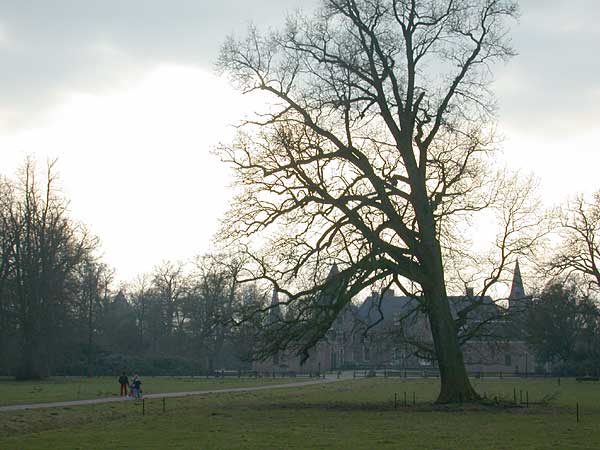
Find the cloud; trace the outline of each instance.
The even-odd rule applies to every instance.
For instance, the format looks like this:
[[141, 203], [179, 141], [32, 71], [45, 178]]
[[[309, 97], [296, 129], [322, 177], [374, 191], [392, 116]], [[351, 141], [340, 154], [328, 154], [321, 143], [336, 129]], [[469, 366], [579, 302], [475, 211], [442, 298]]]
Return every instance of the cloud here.
[[505, 67], [499, 68], [495, 90], [499, 99], [501, 121], [505, 126], [523, 133], [541, 136], [576, 133], [583, 128], [596, 127], [600, 116], [600, 59], [596, 58], [597, 44], [600, 40], [600, 32], [594, 20], [600, 16], [600, 3], [590, 0], [554, 1], [524, 0], [522, 4], [522, 16], [519, 24], [513, 31], [513, 44], [519, 55]]
[[245, 28], [251, 21], [263, 26], [281, 24], [287, 12], [312, 4], [298, 0], [256, 0], [251, 2], [230, 0], [214, 2], [191, 0], [108, 0], [87, 2], [75, 0], [4, 0], [0, 5], [0, 106], [0, 131], [30, 125], [46, 109], [61, 102], [72, 92], [100, 92], [117, 90], [125, 84], [138, 80], [155, 67], [167, 63], [212, 69], [222, 42], [226, 35]]

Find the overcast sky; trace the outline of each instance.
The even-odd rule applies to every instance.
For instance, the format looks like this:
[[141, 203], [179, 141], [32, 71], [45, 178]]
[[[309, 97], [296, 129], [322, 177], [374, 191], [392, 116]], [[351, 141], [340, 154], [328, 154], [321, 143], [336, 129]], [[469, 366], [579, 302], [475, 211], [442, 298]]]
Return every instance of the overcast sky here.
[[[214, 66], [221, 42], [232, 32], [242, 34], [250, 21], [263, 28], [280, 25], [287, 13], [299, 7], [310, 9], [317, 1], [281, 0], [168, 0], [0, 0], [0, 173], [11, 176], [27, 154], [37, 155], [42, 164], [47, 157], [57, 158], [63, 189], [71, 201], [72, 215], [88, 224], [102, 240], [106, 261], [117, 269], [120, 278], [127, 279], [149, 270], [163, 259], [184, 260], [208, 250], [218, 219], [227, 207], [227, 171], [210, 154], [210, 148], [230, 134], [230, 124], [254, 106], [214, 75]], [[506, 66], [497, 66], [494, 88], [499, 100], [499, 131], [505, 136], [503, 160], [512, 168], [533, 171], [540, 179], [543, 196], [550, 205], [578, 192], [599, 190], [600, 137], [600, 3], [596, 0], [521, 0], [521, 17], [513, 30], [513, 45], [519, 54]]]

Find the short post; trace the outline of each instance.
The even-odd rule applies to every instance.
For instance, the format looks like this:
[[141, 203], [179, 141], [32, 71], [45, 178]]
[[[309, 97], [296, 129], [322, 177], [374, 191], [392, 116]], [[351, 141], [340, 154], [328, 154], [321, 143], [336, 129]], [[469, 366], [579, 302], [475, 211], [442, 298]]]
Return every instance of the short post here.
[[519, 403], [523, 403], [523, 392], [524, 391], [520, 390], [520, 398], [519, 396], [520, 400]]
[[526, 406], [528, 409], [529, 405], [529, 398], [528, 391], [526, 391]]
[[559, 387], [561, 383], [560, 376], [557, 380], [557, 383]]
[[162, 404], [163, 408], [163, 414], [166, 410], [165, 397], [163, 397], [162, 402], [163, 406]]
[[395, 391], [394, 396], [394, 409], [397, 409], [397, 394]]
[[576, 406], [576, 420], [578, 424], [580, 420], [580, 418], [579, 403], [577, 401]]
[[404, 399], [403, 406], [406, 407], [407, 405], [407, 393], [408, 392], [404, 391]]
[[516, 392], [516, 388], [513, 388], [514, 400], [515, 405], [517, 402]]
[[413, 390], [413, 406], [416, 406], [416, 394]]
[[143, 397], [142, 402], [142, 414], [144, 417], [145, 413], [145, 400]]

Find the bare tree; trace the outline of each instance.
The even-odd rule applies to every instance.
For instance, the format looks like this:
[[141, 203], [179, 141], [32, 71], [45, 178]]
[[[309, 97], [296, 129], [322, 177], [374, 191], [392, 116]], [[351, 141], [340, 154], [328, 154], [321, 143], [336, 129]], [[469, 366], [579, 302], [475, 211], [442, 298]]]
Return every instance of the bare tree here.
[[[484, 160], [493, 147], [492, 99], [488, 90], [491, 63], [513, 55], [506, 38], [505, 19], [516, 16], [516, 4], [510, 0], [324, 0], [321, 9], [312, 17], [292, 16], [282, 32], [263, 37], [254, 29], [244, 40], [229, 39], [222, 48], [220, 66], [244, 92], [261, 91], [270, 96], [272, 106], [255, 120], [246, 122], [235, 144], [221, 148], [223, 159], [234, 165], [243, 189], [227, 217], [223, 237], [238, 242], [269, 231], [272, 238], [263, 254], [251, 252], [259, 269], [257, 276], [269, 280], [286, 295], [289, 303], [313, 295], [324, 287], [317, 277], [335, 260], [342, 269], [334, 281], [346, 287], [329, 306], [331, 313], [318, 315], [330, 323], [351, 297], [380, 279], [401, 286], [418, 285], [417, 297], [429, 320], [441, 376], [440, 403], [478, 399], [468, 380], [446, 292], [444, 265], [445, 240], [454, 233], [454, 217], [486, 207], [489, 199], [481, 193], [489, 180]], [[305, 286], [312, 276], [313, 287], [292, 290], [293, 286]]]
[[557, 212], [560, 227], [559, 232], [563, 240], [554, 257], [549, 264], [550, 272], [554, 275], [563, 275], [567, 277], [574, 274], [581, 276], [588, 282], [588, 287], [596, 291], [600, 290], [600, 192], [595, 192], [590, 202], [582, 195], [578, 196], [563, 209]]
[[14, 208], [15, 198], [14, 185], [7, 179], [0, 177], [0, 370], [7, 371], [10, 366], [10, 362], [11, 358], [14, 353], [17, 316], [16, 303], [11, 299], [12, 285], [12, 251], [14, 243], [12, 228], [11, 214]]
[[212, 254], [196, 258], [193, 289], [188, 306], [190, 311], [191, 325], [192, 332], [199, 348], [206, 360], [206, 366], [210, 371], [218, 365], [223, 365], [227, 355], [223, 351], [225, 343], [232, 338], [232, 319], [239, 300], [239, 287], [237, 281], [243, 262], [234, 256], [222, 254]]
[[33, 161], [27, 160], [22, 170], [19, 181], [15, 185], [12, 201], [5, 205], [3, 216], [4, 238], [11, 242], [4, 257], [7, 262], [10, 281], [10, 298], [13, 305], [20, 342], [19, 366], [17, 376], [21, 378], [38, 378], [47, 374], [52, 354], [59, 346], [56, 342], [60, 335], [56, 330], [66, 326], [71, 306], [67, 303], [73, 298], [72, 291], [78, 288], [73, 286], [77, 266], [90, 255], [97, 245], [96, 239], [90, 237], [84, 228], [69, 218], [65, 201], [58, 193], [55, 187], [56, 180], [52, 164], [48, 165], [43, 185], [36, 179], [37, 173]]
[[164, 331], [167, 336], [171, 336], [173, 329], [173, 325], [176, 325], [178, 331], [181, 330], [184, 320], [180, 302], [186, 290], [186, 281], [183, 269], [183, 264], [168, 261], [163, 263], [154, 270], [153, 284], [162, 302], [163, 320]]
[[147, 308], [148, 294], [151, 288], [151, 276], [148, 274], [141, 274], [136, 277], [130, 285], [128, 289], [130, 291], [132, 304], [135, 312], [139, 338], [138, 347], [142, 349], [145, 337]]
[[76, 269], [78, 273], [79, 284], [78, 288], [80, 308], [83, 312], [87, 326], [87, 371], [88, 377], [93, 376], [93, 370], [95, 363], [95, 336], [97, 332], [98, 324], [98, 315], [100, 314], [102, 307], [108, 303], [109, 286], [114, 276], [114, 272], [110, 270], [106, 265], [98, 261], [90, 255], [86, 255]]

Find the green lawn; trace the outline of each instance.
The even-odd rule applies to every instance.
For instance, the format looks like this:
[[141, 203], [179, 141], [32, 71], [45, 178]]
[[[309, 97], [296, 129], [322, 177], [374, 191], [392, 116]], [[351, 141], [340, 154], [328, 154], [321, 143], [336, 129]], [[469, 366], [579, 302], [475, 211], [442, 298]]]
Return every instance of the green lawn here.
[[[79, 377], [54, 377], [43, 381], [29, 381], [25, 382], [7, 378], [0, 378], [0, 406], [34, 403], [89, 399], [118, 396], [120, 387], [117, 381], [117, 377], [97, 377], [93, 378]], [[280, 384], [294, 381], [294, 378], [263, 378], [259, 379], [251, 378], [240, 378], [210, 379], [199, 377], [141, 377], [144, 394], [241, 387], [275, 383]], [[299, 382], [305, 378], [299, 378]]]
[[[559, 387], [556, 380], [474, 380], [477, 389], [488, 396], [511, 400], [514, 388], [529, 393], [530, 407], [460, 406], [440, 409], [432, 404], [438, 389], [436, 380], [361, 379], [308, 387], [246, 393], [222, 394], [167, 400], [165, 414], [162, 410], [162, 399], [146, 400], [144, 417], [141, 402], [127, 402], [92, 406], [0, 413], [0, 448], [4, 450], [17, 449], [224, 449], [229, 448], [268, 449], [387, 449], [600, 449], [600, 384], [563, 380]], [[412, 392], [416, 393], [417, 406], [394, 409], [394, 392], [403, 401], [405, 390], [412, 405]], [[576, 423], [575, 402], [581, 403], [581, 423]], [[544, 397], [554, 397], [548, 405], [532, 404]]]
[[[144, 417], [141, 402], [133, 402], [0, 414], [0, 449], [214, 449], [542, 449], [600, 449], [600, 383], [581, 384], [564, 379], [559, 387], [556, 380], [476, 380], [477, 389], [488, 396], [512, 400], [514, 388], [529, 393], [530, 407], [489, 406], [440, 408], [432, 404], [438, 389], [436, 380], [362, 379], [309, 387], [247, 393], [223, 394], [167, 400], [165, 414], [160, 399], [146, 401]], [[401, 403], [405, 390], [410, 404], [415, 391], [418, 406], [395, 409], [393, 404], [394, 392], [398, 392]], [[581, 408], [581, 423], [576, 423], [575, 404], [578, 400]], [[544, 397], [553, 399], [550, 404], [532, 404]]]

